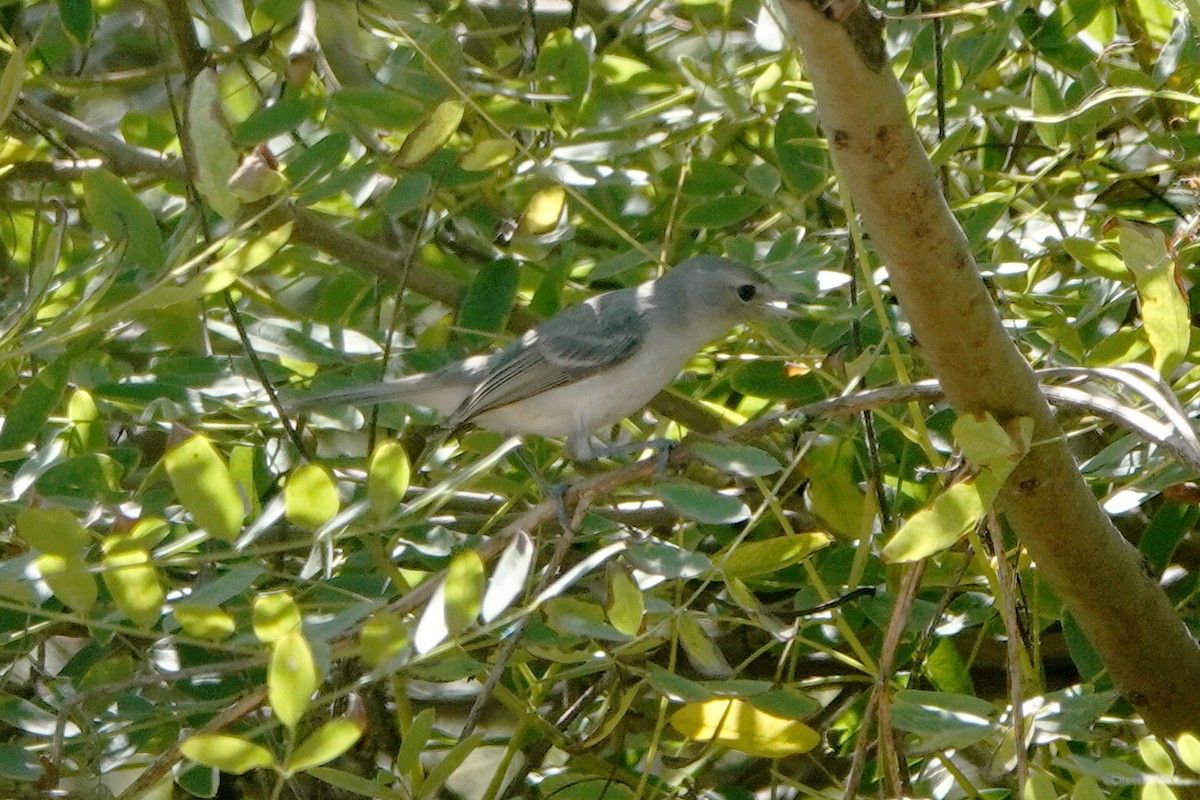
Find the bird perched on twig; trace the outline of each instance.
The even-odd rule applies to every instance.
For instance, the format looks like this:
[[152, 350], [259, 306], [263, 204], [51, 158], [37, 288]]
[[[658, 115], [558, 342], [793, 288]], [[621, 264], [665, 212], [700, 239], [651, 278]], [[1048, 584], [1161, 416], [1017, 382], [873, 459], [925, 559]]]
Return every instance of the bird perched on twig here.
[[298, 402], [296, 408], [325, 407], [336, 404], [368, 405], [395, 402], [432, 409], [444, 417], [444, 427], [452, 430], [468, 423], [502, 433], [566, 437], [569, 454], [581, 461], [597, 456], [590, 442], [591, 433], [635, 413], [669, 383], [699, 349], [737, 325], [772, 316], [791, 316], [775, 288], [763, 277], [743, 263], [713, 255], [690, 258], [657, 279], [633, 287], [605, 292], [559, 313], [495, 353], [470, 357], [430, 372], [374, 384], [311, 395]]

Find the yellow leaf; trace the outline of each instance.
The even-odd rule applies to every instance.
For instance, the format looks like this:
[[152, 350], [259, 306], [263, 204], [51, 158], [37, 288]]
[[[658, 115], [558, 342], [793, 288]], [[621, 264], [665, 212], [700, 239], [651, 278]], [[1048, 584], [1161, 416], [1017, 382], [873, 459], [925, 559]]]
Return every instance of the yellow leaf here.
[[405, 449], [399, 442], [387, 441], [378, 445], [371, 457], [368, 470], [367, 487], [367, 497], [372, 511], [378, 516], [385, 516], [395, 509], [403, 499], [408, 489], [411, 475], [410, 463]]
[[297, 628], [273, 643], [268, 670], [268, 699], [275, 714], [287, 728], [294, 730], [306, 710], [318, 684], [317, 670], [310, 647], [302, 632]]
[[820, 734], [800, 721], [777, 717], [757, 709], [749, 703], [739, 699], [716, 699], [700, 703], [686, 704], [670, 717], [670, 725], [684, 736], [699, 742], [710, 742], [758, 757], [777, 758], [808, 752], [820, 744]]
[[150, 553], [143, 549], [116, 549], [103, 556], [105, 570], [102, 575], [104, 582], [117, 605], [128, 618], [141, 628], [149, 628], [155, 624], [161, 615], [165, 596], [158, 569], [152, 564]]
[[257, 595], [254, 601], [252, 617], [252, 624], [256, 637], [262, 642], [274, 642], [291, 632], [300, 628], [302, 620], [299, 608], [290, 593], [283, 591]]
[[185, 634], [197, 638], [212, 641], [222, 640], [232, 635], [235, 629], [235, 621], [232, 616], [217, 607], [192, 605], [177, 605], [173, 610], [174, 617]]
[[394, 164], [405, 169], [412, 169], [419, 166], [439, 151], [459, 127], [464, 115], [465, 107], [461, 101], [449, 100], [441, 103], [406, 137], [398, 152]]
[[273, 765], [274, 760], [269, 751], [262, 747], [235, 736], [220, 734], [200, 734], [185, 739], [180, 745], [180, 751], [191, 760], [204, 765], [218, 768], [223, 772], [239, 775], [255, 768], [266, 768]]
[[490, 139], [477, 142], [459, 158], [459, 165], [463, 170], [471, 172], [481, 172], [493, 169], [512, 160], [516, 154], [516, 147], [510, 141], [503, 139]]
[[333, 518], [340, 509], [340, 500], [332, 474], [323, 465], [307, 464], [296, 469], [288, 479], [284, 489], [286, 518], [293, 524], [307, 530], [316, 530]]
[[566, 191], [561, 185], [555, 185], [536, 192], [523, 211], [518, 224], [518, 233], [529, 235], [539, 235], [552, 232], [558, 227], [566, 202]]
[[200, 434], [194, 434], [179, 445], [168, 451], [164, 457], [165, 468], [181, 504], [189, 511], [197, 525], [216, 538], [232, 542], [239, 533], [244, 512], [242, 499], [226, 464], [208, 439]]

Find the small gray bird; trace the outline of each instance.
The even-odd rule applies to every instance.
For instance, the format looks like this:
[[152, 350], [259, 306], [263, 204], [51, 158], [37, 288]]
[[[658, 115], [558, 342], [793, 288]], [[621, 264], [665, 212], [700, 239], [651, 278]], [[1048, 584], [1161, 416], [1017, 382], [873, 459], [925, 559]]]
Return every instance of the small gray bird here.
[[501, 433], [566, 437], [569, 452], [577, 461], [595, 458], [590, 433], [635, 413], [668, 384], [699, 349], [737, 325], [772, 315], [791, 315], [774, 288], [755, 271], [735, 260], [706, 255], [690, 258], [661, 277], [634, 287], [602, 293], [555, 315], [496, 353], [465, 358], [434, 371], [372, 385], [323, 393], [303, 399], [297, 406], [309, 407], [343, 403], [362, 405], [396, 402], [432, 409], [445, 417], [444, 427], [453, 430], [468, 422]]

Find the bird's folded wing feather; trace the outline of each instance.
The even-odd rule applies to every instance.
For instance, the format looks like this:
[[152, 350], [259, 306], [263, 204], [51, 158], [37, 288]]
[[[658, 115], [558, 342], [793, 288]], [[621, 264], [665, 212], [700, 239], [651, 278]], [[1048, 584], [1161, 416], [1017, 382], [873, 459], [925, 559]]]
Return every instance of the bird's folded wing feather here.
[[645, 322], [636, 311], [630, 297], [606, 298], [625, 302], [583, 304], [563, 312], [540, 327], [533, 340], [524, 346], [514, 345], [499, 354], [492, 368], [474, 391], [446, 423], [452, 426], [459, 425], [480, 414], [589, 377], [626, 361], [638, 350], [645, 335]]

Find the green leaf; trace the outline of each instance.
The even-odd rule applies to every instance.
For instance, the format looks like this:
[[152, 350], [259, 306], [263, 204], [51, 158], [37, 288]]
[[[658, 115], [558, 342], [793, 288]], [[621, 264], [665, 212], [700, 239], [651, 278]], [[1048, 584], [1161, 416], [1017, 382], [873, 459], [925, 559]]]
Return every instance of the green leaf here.
[[814, 512], [829, 525], [832, 532], [848, 539], [858, 539], [869, 533], [874, 515], [874, 504], [859, 487], [854, 477], [854, 450], [850, 444], [843, 442], [819, 446], [811, 449], [806, 459], [807, 470], [810, 480], [806, 494]]
[[625, 569], [613, 568], [608, 571], [608, 602], [605, 609], [610, 624], [618, 631], [628, 636], [634, 636], [640, 631], [645, 612], [645, 602], [642, 591]]
[[233, 141], [236, 145], [245, 147], [265, 141], [273, 137], [293, 131], [313, 115], [316, 110], [316, 105], [310, 98], [288, 97], [257, 110], [234, 128]]
[[558, 28], [546, 36], [538, 51], [536, 70], [542, 91], [563, 96], [556, 105], [574, 110], [579, 108], [587, 96], [591, 82], [591, 68], [592, 54], [587, 46], [569, 28]]
[[566, 191], [564, 187], [556, 184], [542, 189], [535, 193], [525, 207], [519, 219], [517, 230], [519, 234], [534, 236], [550, 233], [557, 229], [562, 219], [566, 205]]
[[1187, 353], [1191, 331], [1188, 298], [1177, 281], [1175, 261], [1168, 251], [1164, 234], [1160, 229], [1147, 225], [1138, 225], [1122, 221], [1117, 229], [1123, 260], [1133, 276], [1139, 299], [1143, 325], [1154, 353], [1154, 368], [1165, 377], [1169, 378], [1174, 369], [1182, 363]]
[[[511, 312], [517, 296], [519, 269], [515, 260], [503, 259], [483, 265], [469, 286], [460, 306], [459, 325], [469, 331], [495, 332], [503, 328]], [[483, 344], [482, 337], [469, 337], [471, 341]]]
[[318, 675], [310, 647], [301, 630], [295, 629], [275, 641], [272, 645], [267, 677], [268, 699], [275, 714], [286, 727], [293, 731], [308, 707], [313, 694], [318, 686]]
[[83, 47], [90, 44], [95, 28], [95, 14], [90, 0], [57, 0], [59, 16], [64, 31], [75, 45]]
[[60, 358], [40, 370], [30, 383], [22, 390], [5, 414], [3, 427], [0, 431], [0, 451], [13, 449], [24, 444], [43, 432], [51, 413], [56, 410], [65, 392], [68, 376], [69, 365], [65, 358]]
[[388, 612], [380, 612], [372, 616], [363, 626], [360, 635], [360, 655], [368, 665], [375, 667], [385, 663], [409, 646], [409, 625], [398, 615]]
[[715, 563], [729, 576], [744, 579], [777, 571], [800, 562], [815, 552], [831, 544], [833, 540], [828, 534], [816, 532], [801, 534], [786, 535], [764, 540], [743, 542], [724, 554], [716, 556]]
[[25, 509], [18, 514], [15, 521], [17, 535], [31, 547], [41, 552], [67, 556], [80, 556], [91, 541], [89, 534], [79, 523], [73, 514], [65, 509]]
[[225, 219], [232, 219], [237, 215], [239, 204], [227, 184], [237, 168], [238, 159], [230, 141], [225, 114], [221, 100], [219, 80], [214, 69], [208, 68], [197, 74], [192, 84], [188, 108], [188, 128], [194, 148], [196, 188], [207, 203]]
[[0, 744], [0, 778], [27, 783], [31, 783], [43, 777], [44, 770], [36, 754], [22, 747], [11, 744]]
[[733, 475], [750, 478], [771, 475], [780, 471], [782, 467], [778, 460], [768, 453], [752, 446], [723, 444], [708, 442], [697, 442], [692, 448], [701, 459], [715, 467]]
[[471, 172], [483, 172], [490, 171], [510, 162], [516, 155], [517, 151], [515, 145], [506, 139], [486, 139], [475, 142], [470, 149], [465, 152], [459, 157], [458, 164], [461, 169]]
[[107, 171], [98, 169], [85, 172], [82, 179], [85, 208], [91, 221], [101, 230], [110, 241], [124, 245], [132, 262], [148, 270], [159, 270], [164, 262], [163, 240], [156, 218], [124, 181]]
[[1178, 800], [1178, 796], [1172, 788], [1165, 783], [1157, 780], [1149, 779], [1141, 788], [1139, 794], [1139, 800]]
[[301, 611], [289, 592], [279, 591], [256, 596], [253, 605], [252, 624], [255, 635], [262, 642], [275, 642], [287, 635], [300, 629], [302, 622]]
[[426, 708], [413, 717], [407, 726], [402, 732], [402, 741], [394, 763], [397, 774], [416, 777], [421, 771], [420, 756], [425, 750], [433, 729], [436, 718], [436, 711], [432, 708]]
[[1107, 800], [1107, 796], [1093, 777], [1089, 775], [1083, 775], [1077, 781], [1070, 795], [1070, 800]]
[[478, 617], [481, 608], [484, 588], [485, 567], [479, 553], [472, 549], [466, 549], [455, 555], [448, 567], [444, 587], [445, 616], [448, 629], [451, 634], [457, 634], [472, 625]]
[[407, 452], [398, 441], [386, 441], [379, 444], [372, 455], [369, 463], [367, 481], [367, 497], [372, 512], [378, 517], [383, 517], [389, 514], [402, 502], [409, 487], [411, 475], [411, 468]]
[[85, 561], [77, 555], [63, 555], [46, 553], [38, 557], [34, 562], [42, 579], [46, 581], [55, 596], [76, 612], [86, 615], [94, 605], [98, 596], [98, 590], [95, 578], [91, 574]]
[[479, 747], [486, 735], [484, 731], [476, 731], [469, 736], [461, 740], [448, 751], [414, 791], [414, 800], [427, 800], [437, 794], [442, 788], [446, 782], [470, 755]]
[[692, 665], [704, 675], [708, 677], [725, 677], [731, 675], [732, 671], [711, 635], [703, 629], [697, 621], [689, 614], [681, 614], [676, 619], [679, 640]]
[[298, 745], [284, 769], [286, 775], [291, 776], [329, 762], [346, 752], [358, 741], [364, 731], [362, 725], [349, 719], [335, 719], [324, 724]]
[[682, 515], [699, 522], [710, 524], [726, 524], [740, 521], [750, 517], [750, 510], [739, 497], [723, 495], [703, 485], [683, 480], [677, 480], [657, 486], [657, 492], [662, 501]]
[[1028, 800], [1057, 800], [1058, 794], [1052, 779], [1047, 773], [1039, 769], [1035, 769], [1030, 771], [1024, 790], [1024, 797]]
[[1091, 239], [1070, 237], [1063, 240], [1064, 249], [1077, 261], [1092, 273], [1100, 277], [1122, 282], [1128, 282], [1132, 277], [1129, 271], [1119, 257]]
[[7, 62], [0, 76], [0, 127], [4, 124], [12, 113], [24, 84], [27, 47], [15, 47], [11, 51]]
[[685, 211], [681, 220], [683, 227], [690, 229], [731, 227], [746, 220], [761, 209], [765, 201], [760, 197], [734, 195], [703, 201]]
[[318, 529], [334, 517], [340, 509], [340, 500], [338, 496], [337, 487], [332, 475], [326, 467], [316, 464], [305, 464], [294, 471], [284, 486], [285, 512], [287, 519], [296, 526], [310, 531]]
[[391, 788], [382, 782], [383, 778], [373, 781], [367, 779], [349, 772], [327, 767], [314, 767], [307, 773], [337, 788], [374, 800], [411, 800], [407, 794]]
[[[1033, 114], [1039, 117], [1050, 117], [1064, 113], [1068, 109], [1053, 79], [1043, 71], [1037, 71], [1033, 73], [1031, 96]], [[1052, 149], [1057, 149], [1062, 140], [1060, 123], [1052, 121], [1034, 122], [1035, 132], [1045, 145]]]
[[239, 775], [257, 768], [269, 768], [274, 766], [274, 758], [268, 750], [239, 737], [225, 734], [199, 734], [188, 737], [180, 745], [180, 751], [188, 758], [200, 764], [213, 767], [230, 774]]
[[164, 457], [164, 465], [179, 500], [198, 526], [222, 541], [232, 542], [240, 531], [244, 511], [242, 500], [228, 467], [209, 440], [201, 434], [193, 434], [179, 445], [169, 450]]
[[433, 187], [433, 178], [425, 172], [415, 172], [399, 180], [383, 200], [382, 206], [387, 213], [396, 216], [401, 216], [409, 212], [423, 208], [429, 200]]
[[982, 518], [990, 503], [981, 497], [981, 491], [976, 479], [961, 481], [936, 497], [932, 503], [909, 518], [884, 547], [882, 553], [886, 560], [892, 562], [910, 562], [933, 555], [950, 547], [973, 528]]

